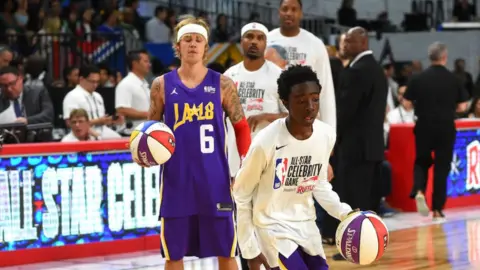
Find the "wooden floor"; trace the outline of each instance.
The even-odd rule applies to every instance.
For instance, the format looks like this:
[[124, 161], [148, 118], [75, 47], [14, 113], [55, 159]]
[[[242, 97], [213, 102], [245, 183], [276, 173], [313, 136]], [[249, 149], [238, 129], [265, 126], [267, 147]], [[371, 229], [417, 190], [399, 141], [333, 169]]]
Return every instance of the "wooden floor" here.
[[[449, 222], [443, 224], [433, 225], [391, 232], [389, 245], [385, 254], [379, 261], [372, 265], [366, 266], [361, 266], [346, 262], [336, 262], [330, 259], [328, 260], [331, 269], [336, 270], [349, 269], [386, 269], [390, 270], [431, 269], [439, 270], [448, 269], [465, 269], [480, 270], [480, 219], [474, 220], [464, 220]], [[326, 247], [326, 254], [330, 257], [337, 251], [335, 247]]]
[[[480, 270], [480, 207], [445, 211], [449, 221], [442, 224], [433, 224], [430, 218], [421, 217], [415, 213], [402, 213], [384, 220], [390, 231], [390, 242], [385, 254], [377, 263], [367, 266], [360, 266], [345, 262], [335, 262], [330, 258], [336, 251], [336, 247], [325, 247], [331, 270], [339, 270], [372, 269], [401, 270], [428, 269], [439, 270], [449, 269], [462, 270]], [[60, 261], [16, 267], [1, 268], [1, 270], [131, 270], [135, 269], [148, 270], [159, 270], [164, 269], [164, 260], [157, 250], [128, 254]], [[213, 258], [199, 260], [195, 258], [185, 258], [185, 270], [217, 270], [217, 261]]]

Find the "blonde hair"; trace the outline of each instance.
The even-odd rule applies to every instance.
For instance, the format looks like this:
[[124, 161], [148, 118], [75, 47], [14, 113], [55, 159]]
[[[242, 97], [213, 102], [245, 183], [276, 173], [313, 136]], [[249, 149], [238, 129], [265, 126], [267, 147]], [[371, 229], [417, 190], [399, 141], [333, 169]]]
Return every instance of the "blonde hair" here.
[[[207, 30], [207, 35], [210, 36], [210, 29], [207, 22], [203, 19], [198, 17], [199, 18], [192, 16], [188, 15], [190, 16], [185, 16], [183, 20], [182, 20], [175, 26], [173, 36], [173, 48], [175, 55], [179, 60], [180, 58], [180, 54], [178, 48], [179, 42], [177, 42], [178, 37], [177, 36], [180, 29], [184, 26], [190, 24], [195, 24], [199, 25], [203, 27]], [[206, 60], [207, 54], [207, 53], [209, 49], [208, 40], [205, 45], [204, 60]]]
[[72, 120], [74, 118], [81, 117], [85, 117], [88, 122], [89, 120], [89, 116], [86, 110], [79, 108], [80, 109], [76, 109], [72, 110], [69, 116], [69, 120]]

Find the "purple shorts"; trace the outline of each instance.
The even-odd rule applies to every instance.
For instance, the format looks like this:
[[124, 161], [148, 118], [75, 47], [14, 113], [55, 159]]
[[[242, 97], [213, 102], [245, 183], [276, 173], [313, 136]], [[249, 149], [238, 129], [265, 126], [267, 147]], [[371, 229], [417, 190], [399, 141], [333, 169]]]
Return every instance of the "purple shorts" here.
[[327, 263], [325, 259], [320, 256], [312, 256], [308, 254], [300, 247], [288, 258], [284, 257], [283, 255], [279, 254], [279, 263], [280, 267], [274, 268], [272, 269], [279, 270], [287, 270], [285, 269], [292, 270], [328, 270], [329, 268]]
[[194, 216], [175, 218], [161, 218], [161, 251], [166, 260], [180, 260], [187, 256], [194, 256], [199, 258], [216, 257], [233, 257], [237, 256], [237, 239], [233, 217], [218, 217], [200, 216], [196, 215]]

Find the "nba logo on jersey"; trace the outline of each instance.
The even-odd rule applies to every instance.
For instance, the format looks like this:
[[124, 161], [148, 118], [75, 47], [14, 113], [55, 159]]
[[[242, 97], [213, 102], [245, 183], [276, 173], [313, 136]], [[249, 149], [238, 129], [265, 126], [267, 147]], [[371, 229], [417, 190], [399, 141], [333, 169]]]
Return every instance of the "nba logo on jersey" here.
[[276, 160], [275, 173], [275, 177], [273, 185], [273, 189], [277, 189], [279, 188], [284, 184], [285, 178], [287, 172], [288, 160], [287, 158], [280, 158]]
[[211, 94], [215, 93], [215, 88], [211, 86], [206, 86], [204, 87], [204, 91], [205, 93], [209, 93]]

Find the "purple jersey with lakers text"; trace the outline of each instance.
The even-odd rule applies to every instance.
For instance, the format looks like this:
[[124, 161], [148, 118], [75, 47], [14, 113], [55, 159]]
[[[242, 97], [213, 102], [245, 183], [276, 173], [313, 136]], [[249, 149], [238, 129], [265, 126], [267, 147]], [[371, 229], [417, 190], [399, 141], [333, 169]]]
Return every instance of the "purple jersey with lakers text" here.
[[202, 83], [193, 89], [186, 87], [180, 80], [177, 69], [164, 75], [165, 85], [164, 84], [165, 95], [164, 122], [171, 128], [175, 136], [176, 148], [172, 158], [162, 166], [161, 183], [161, 203], [160, 216], [165, 218], [174, 217], [184, 217], [194, 215], [223, 216], [232, 216], [233, 202], [230, 190], [230, 178], [226, 150], [226, 135], [225, 114], [222, 106], [220, 84], [220, 74], [209, 69], [207, 74]]

